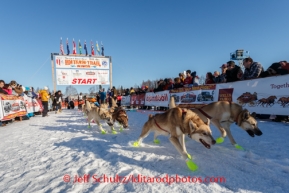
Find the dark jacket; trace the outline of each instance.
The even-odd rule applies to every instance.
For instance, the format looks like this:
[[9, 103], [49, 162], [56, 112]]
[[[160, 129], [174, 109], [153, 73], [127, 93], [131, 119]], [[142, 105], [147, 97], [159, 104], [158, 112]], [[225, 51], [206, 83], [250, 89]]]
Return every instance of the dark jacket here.
[[229, 70], [226, 71], [226, 77], [227, 81], [225, 82], [232, 82], [240, 80], [237, 76], [238, 72], [242, 69], [238, 66], [235, 66], [233, 69]]
[[278, 62], [279, 63], [274, 63], [264, 72], [259, 76], [263, 77], [267, 77], [263, 75], [265, 74], [263, 73], [268, 73], [268, 76], [273, 75], [281, 75], [288, 74], [288, 71], [286, 69], [282, 69], [282, 67], [280, 63]]
[[53, 106], [59, 105], [61, 103], [59, 101], [62, 96], [57, 93], [56, 92], [53, 102]]

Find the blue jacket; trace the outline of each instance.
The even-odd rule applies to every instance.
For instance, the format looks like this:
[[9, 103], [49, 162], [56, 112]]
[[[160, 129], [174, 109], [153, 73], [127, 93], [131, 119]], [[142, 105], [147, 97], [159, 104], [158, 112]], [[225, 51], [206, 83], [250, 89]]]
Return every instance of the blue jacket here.
[[106, 92], [101, 92], [100, 95], [100, 99], [103, 100], [106, 98]]

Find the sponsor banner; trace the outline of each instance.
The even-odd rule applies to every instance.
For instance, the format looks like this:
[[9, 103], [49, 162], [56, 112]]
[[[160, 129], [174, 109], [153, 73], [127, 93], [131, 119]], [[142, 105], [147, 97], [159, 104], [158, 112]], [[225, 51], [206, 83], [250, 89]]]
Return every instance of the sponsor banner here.
[[110, 61], [109, 58], [101, 57], [97, 57], [79, 56], [55, 56], [54, 59], [56, 68], [68, 68], [87, 69], [104, 69], [108, 70]]
[[23, 94], [25, 95], [23, 96], [26, 107], [27, 114], [28, 113], [39, 112], [41, 111], [40, 107], [41, 108], [37, 100], [27, 96], [28, 95]]
[[144, 106], [145, 101], [145, 97], [146, 95], [144, 92], [143, 94], [137, 95], [131, 95], [131, 97], [130, 104], [134, 106]]
[[255, 112], [259, 114], [289, 115], [289, 75], [282, 75], [282, 76], [262, 78], [250, 80], [243, 81], [239, 81], [231, 83], [217, 84], [218, 95], [218, 99], [221, 100], [232, 101], [243, 106], [251, 112]]
[[56, 69], [56, 73], [57, 85], [105, 85], [109, 84], [109, 71], [107, 70], [76, 70], [60, 69]]
[[130, 105], [136, 105], [137, 97], [137, 95], [131, 95], [130, 100]]
[[162, 91], [160, 92], [155, 92], [157, 93], [152, 92], [146, 93], [145, 98], [145, 106], [157, 106], [168, 107], [170, 95], [169, 91]]
[[23, 97], [16, 96], [12, 95], [2, 95], [1, 93], [0, 98], [1, 96], [2, 106], [2, 112], [3, 116], [2, 120], [9, 120], [19, 116], [23, 116], [27, 114], [25, 104]]
[[42, 101], [40, 99], [36, 99], [40, 107], [40, 111], [41, 113], [44, 109], [43, 104], [42, 106]]
[[124, 106], [130, 106], [130, 102], [131, 98], [130, 100], [131, 96], [129, 95], [127, 96], [122, 96], [121, 105]]
[[214, 101], [217, 97], [216, 89], [216, 85], [201, 85], [203, 86], [199, 86], [187, 88], [183, 88], [172, 90], [170, 92], [170, 96], [174, 96], [176, 105], [180, 105], [180, 107], [185, 108], [199, 108]]

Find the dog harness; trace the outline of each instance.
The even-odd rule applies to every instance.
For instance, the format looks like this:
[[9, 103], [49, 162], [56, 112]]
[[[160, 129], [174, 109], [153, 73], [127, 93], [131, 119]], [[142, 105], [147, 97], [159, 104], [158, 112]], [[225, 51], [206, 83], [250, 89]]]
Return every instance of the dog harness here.
[[155, 119], [154, 120], [154, 121], [158, 128], [170, 134], [168, 131], [160, 127], [161, 126], [157, 123]]
[[200, 108], [198, 110], [205, 116], [210, 119], [211, 119], [213, 118], [206, 113]]
[[[160, 127], [160, 125], [156, 122], [155, 118], [154, 121], [158, 128], [170, 134], [171, 133], [166, 130]], [[186, 111], [182, 110], [182, 118], [183, 120], [186, 114]]]

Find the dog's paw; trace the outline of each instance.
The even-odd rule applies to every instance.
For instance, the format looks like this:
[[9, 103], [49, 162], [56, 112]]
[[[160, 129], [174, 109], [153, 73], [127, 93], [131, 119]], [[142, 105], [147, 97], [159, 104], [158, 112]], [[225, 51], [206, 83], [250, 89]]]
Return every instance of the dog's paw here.
[[135, 147], [139, 147], [139, 142], [137, 141], [133, 143], [134, 148]]
[[92, 127], [88, 125], [87, 128], [91, 128]]
[[159, 139], [155, 139], [154, 142], [156, 144], [160, 144], [160, 140]]
[[102, 129], [101, 134], [106, 134], [106, 132], [107, 131], [103, 130]]
[[116, 134], [118, 133], [114, 130], [112, 130], [112, 134]]
[[216, 139], [216, 143], [219, 144], [224, 142], [224, 138], [222, 137], [220, 137]]
[[187, 165], [190, 170], [195, 171], [199, 168], [198, 167], [192, 160], [188, 159], [187, 158], [186, 163]]
[[234, 145], [236, 149], [244, 151], [244, 148], [241, 146], [237, 144]]
[[191, 161], [192, 159], [191, 155], [187, 153], [187, 156]]
[[123, 128], [122, 127], [118, 130], [121, 132], [123, 132]]

